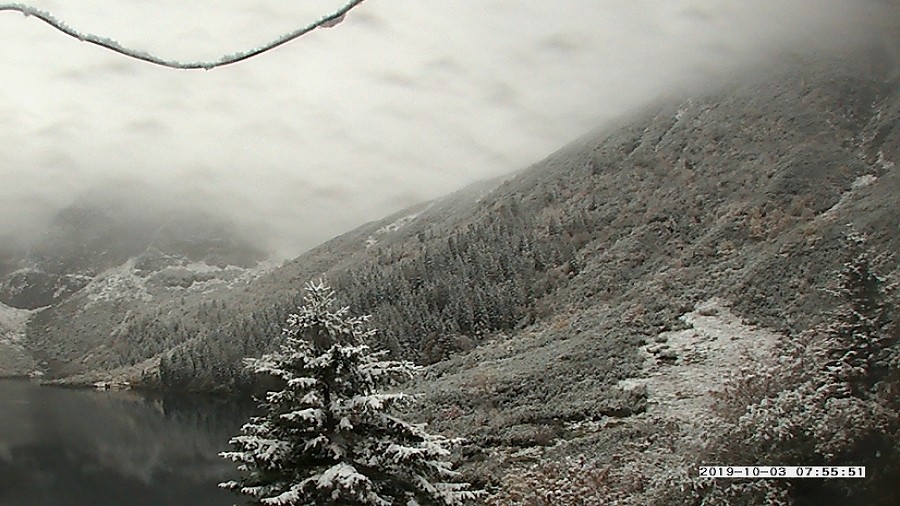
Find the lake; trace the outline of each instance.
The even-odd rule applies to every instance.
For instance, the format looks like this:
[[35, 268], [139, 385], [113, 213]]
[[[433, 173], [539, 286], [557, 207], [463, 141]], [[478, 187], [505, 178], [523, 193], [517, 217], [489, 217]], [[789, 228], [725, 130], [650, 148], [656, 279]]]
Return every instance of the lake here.
[[198, 396], [145, 397], [133, 392], [107, 392], [43, 387], [26, 380], [0, 380], [0, 506], [179, 506], [230, 505], [243, 503], [238, 495], [217, 488], [217, 482], [237, 477], [236, 465], [217, 456], [218, 452], [230, 449], [227, 442], [253, 412], [252, 404]]

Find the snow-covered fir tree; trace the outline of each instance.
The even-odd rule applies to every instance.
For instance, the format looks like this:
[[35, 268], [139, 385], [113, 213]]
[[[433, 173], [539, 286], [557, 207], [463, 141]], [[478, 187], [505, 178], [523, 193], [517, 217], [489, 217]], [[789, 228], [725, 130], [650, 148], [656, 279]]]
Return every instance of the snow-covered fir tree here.
[[365, 329], [369, 316], [350, 317], [348, 307], [335, 308], [334, 292], [322, 281], [306, 285], [305, 304], [287, 319], [281, 350], [246, 362], [254, 372], [279, 378], [284, 389], [267, 393], [260, 403], [266, 414], [252, 418], [242, 427], [241, 434], [230, 440], [235, 450], [220, 455], [237, 463], [243, 478], [219, 484], [223, 487], [252, 497], [258, 504], [283, 505], [459, 505], [475, 499], [481, 494], [462, 481], [449, 462], [451, 439], [427, 433], [423, 425], [409, 423], [392, 414], [393, 409], [410, 401], [410, 395], [386, 390], [414, 374], [418, 368], [410, 362], [387, 360], [383, 352], [373, 352], [366, 343], [375, 332]]

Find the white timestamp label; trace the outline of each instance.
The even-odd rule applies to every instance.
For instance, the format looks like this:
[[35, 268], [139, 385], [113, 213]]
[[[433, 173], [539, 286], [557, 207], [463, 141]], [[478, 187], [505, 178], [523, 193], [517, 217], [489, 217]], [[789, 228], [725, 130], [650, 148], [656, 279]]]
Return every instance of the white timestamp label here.
[[865, 466], [699, 466], [699, 477], [722, 478], [866, 478]]

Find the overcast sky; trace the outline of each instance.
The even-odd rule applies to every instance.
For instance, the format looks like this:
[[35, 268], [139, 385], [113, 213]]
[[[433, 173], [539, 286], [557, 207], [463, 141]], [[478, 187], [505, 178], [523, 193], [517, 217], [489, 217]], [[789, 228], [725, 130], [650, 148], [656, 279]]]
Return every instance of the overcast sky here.
[[[15, 13], [0, 12], [0, 234], [37, 234], [48, 215], [90, 191], [132, 197], [135, 192], [152, 202], [189, 202], [258, 230], [284, 254], [294, 254], [355, 226], [423, 200], [437, 197], [477, 180], [524, 168], [589, 130], [659, 95], [678, 83], [729, 74], [739, 64], [766, 62], [779, 52], [831, 48], [897, 19], [896, 1], [861, 0], [368, 0], [337, 27], [320, 31], [242, 63], [209, 71], [176, 71], [136, 61], [65, 36], [42, 23]], [[342, 0], [35, 0], [28, 3], [51, 12], [71, 26], [172, 60], [210, 59], [257, 46], [340, 7]]]

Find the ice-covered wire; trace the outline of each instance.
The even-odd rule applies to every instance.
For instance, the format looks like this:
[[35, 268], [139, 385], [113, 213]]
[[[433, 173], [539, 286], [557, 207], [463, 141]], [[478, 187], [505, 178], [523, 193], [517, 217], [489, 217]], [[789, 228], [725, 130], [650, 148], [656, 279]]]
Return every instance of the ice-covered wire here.
[[361, 4], [366, 0], [351, 0], [338, 10], [321, 18], [310, 24], [287, 33], [264, 45], [250, 50], [226, 55], [214, 60], [184, 62], [176, 60], [169, 60], [155, 56], [146, 52], [125, 47], [114, 40], [92, 34], [80, 32], [70, 27], [50, 13], [25, 4], [15, 3], [0, 3], [0, 11], [17, 11], [27, 16], [37, 18], [63, 33], [79, 40], [100, 46], [129, 57], [150, 63], [166, 67], [185, 70], [196, 69], [203, 69], [207, 70], [239, 62], [250, 58], [292, 41], [318, 28], [326, 28], [334, 26], [342, 21], [347, 13]]

